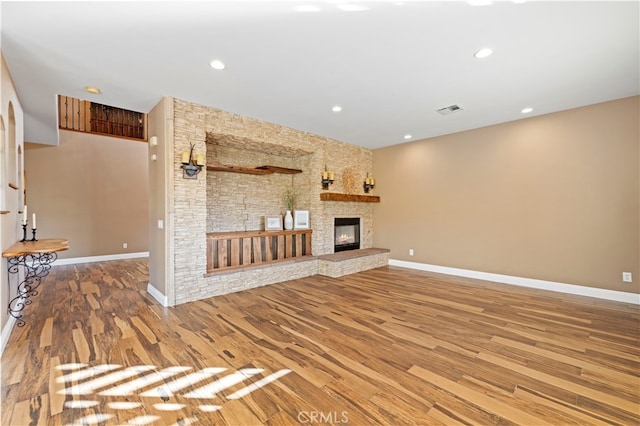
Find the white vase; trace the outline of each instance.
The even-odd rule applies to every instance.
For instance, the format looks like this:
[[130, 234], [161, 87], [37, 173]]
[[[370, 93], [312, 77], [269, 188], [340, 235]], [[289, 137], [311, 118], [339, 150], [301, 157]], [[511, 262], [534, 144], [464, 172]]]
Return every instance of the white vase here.
[[294, 225], [293, 222], [293, 218], [290, 210], [286, 210], [286, 213], [284, 219], [284, 229], [287, 230], [292, 230]]

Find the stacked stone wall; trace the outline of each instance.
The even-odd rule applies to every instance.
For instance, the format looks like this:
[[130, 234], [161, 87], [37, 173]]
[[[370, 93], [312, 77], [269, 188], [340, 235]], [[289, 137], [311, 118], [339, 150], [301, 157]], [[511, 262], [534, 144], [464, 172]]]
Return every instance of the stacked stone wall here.
[[[367, 203], [320, 201], [321, 185], [321, 174], [325, 166], [335, 174], [335, 182], [329, 187], [330, 192], [363, 194], [362, 184], [368, 172], [372, 172], [372, 152], [367, 149], [274, 124], [179, 100], [174, 99], [174, 214], [175, 300], [176, 304], [316, 274], [318, 262], [300, 262], [229, 274], [206, 276], [206, 232], [244, 231], [264, 229], [263, 215], [284, 214], [282, 195], [286, 188], [293, 185], [299, 195], [296, 209], [309, 211], [310, 226], [313, 231], [312, 250], [314, 256], [333, 253], [333, 218], [338, 217], [361, 217], [361, 246], [368, 249], [372, 246], [373, 204]], [[189, 143], [195, 143], [195, 153], [206, 153], [207, 164], [220, 164], [252, 168], [265, 165], [277, 166], [303, 170], [298, 174], [255, 175], [214, 171], [202, 171], [197, 180], [183, 179], [180, 167], [180, 154], [189, 148]]]

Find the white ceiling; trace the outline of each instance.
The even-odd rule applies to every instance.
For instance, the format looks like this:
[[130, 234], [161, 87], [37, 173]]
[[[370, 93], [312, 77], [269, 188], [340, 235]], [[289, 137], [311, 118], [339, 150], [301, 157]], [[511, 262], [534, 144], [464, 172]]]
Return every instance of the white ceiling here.
[[[171, 96], [370, 148], [405, 142], [404, 134], [412, 134], [411, 141], [640, 94], [639, 1], [613, 2], [499, 2], [486, 6], [473, 6], [464, 1], [434, 2], [393, 1], [355, 2], [368, 10], [346, 12], [337, 7], [346, 1], [307, 2], [295, 1], [233, 1], [197, 2], [1, 2], [1, 46], [25, 112], [25, 141], [57, 144], [56, 95], [61, 94], [147, 113], [162, 96]], [[435, 110], [456, 103], [464, 110], [447, 116], [438, 115]], [[494, 55], [480, 61], [472, 56], [481, 47], [492, 47]], [[227, 64], [225, 71], [214, 71], [208, 63], [217, 57]], [[83, 90], [88, 84], [101, 88], [101, 95], [90, 95]], [[298, 12], [296, 6], [317, 5], [319, 12]], [[344, 107], [340, 114], [330, 111], [335, 103]], [[535, 110], [526, 116], [519, 111], [528, 106]]]

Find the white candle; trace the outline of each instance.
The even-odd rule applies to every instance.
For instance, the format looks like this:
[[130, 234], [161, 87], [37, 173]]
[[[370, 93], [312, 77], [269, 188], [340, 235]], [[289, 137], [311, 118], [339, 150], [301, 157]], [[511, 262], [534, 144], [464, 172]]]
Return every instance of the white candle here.
[[33, 213], [32, 218], [33, 223], [32, 224], [32, 229], [37, 229], [36, 222], [36, 215], [37, 214]]
[[22, 220], [23, 225], [26, 225], [27, 223], [27, 205], [24, 205], [23, 212], [23, 222]]

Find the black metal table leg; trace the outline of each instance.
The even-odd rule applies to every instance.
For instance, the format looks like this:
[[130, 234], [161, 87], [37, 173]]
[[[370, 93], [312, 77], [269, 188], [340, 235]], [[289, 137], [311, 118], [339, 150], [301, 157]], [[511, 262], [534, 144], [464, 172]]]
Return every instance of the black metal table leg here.
[[21, 266], [24, 270], [24, 279], [17, 285], [17, 295], [9, 302], [8, 309], [8, 314], [16, 318], [18, 327], [21, 327], [25, 325], [22, 312], [26, 307], [32, 303], [30, 298], [36, 296], [42, 279], [48, 275], [51, 265], [57, 258], [57, 252], [49, 253], [35, 253], [22, 255], [8, 258], [9, 289], [10, 291], [10, 278], [11, 274], [18, 274]]

